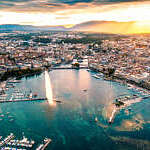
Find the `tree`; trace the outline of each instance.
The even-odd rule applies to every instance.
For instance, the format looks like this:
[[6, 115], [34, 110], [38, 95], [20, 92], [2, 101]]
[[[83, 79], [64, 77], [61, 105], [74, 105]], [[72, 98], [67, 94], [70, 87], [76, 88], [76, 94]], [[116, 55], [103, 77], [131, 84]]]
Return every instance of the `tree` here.
[[79, 63], [75, 63], [71, 65], [73, 66], [72, 67], [76, 69], [79, 69], [80, 65]]
[[114, 68], [108, 68], [108, 75], [109, 77], [113, 75], [114, 75], [116, 69]]

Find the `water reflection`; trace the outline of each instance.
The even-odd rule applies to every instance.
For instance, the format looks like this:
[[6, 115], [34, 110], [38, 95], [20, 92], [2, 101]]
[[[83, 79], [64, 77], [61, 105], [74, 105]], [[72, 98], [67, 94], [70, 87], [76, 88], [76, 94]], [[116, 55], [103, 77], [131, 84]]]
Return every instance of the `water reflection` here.
[[90, 73], [85, 70], [79, 70], [78, 75], [79, 75], [78, 78], [78, 85], [79, 89], [83, 89], [83, 90], [87, 89], [88, 90], [90, 88], [91, 84], [91, 78]]

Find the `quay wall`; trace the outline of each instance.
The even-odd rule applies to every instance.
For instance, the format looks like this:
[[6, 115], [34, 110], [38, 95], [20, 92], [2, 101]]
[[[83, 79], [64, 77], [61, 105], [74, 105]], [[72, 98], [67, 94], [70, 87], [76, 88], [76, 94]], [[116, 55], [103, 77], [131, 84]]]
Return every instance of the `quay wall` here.
[[[129, 83], [136, 86], [149, 90], [150, 90], [150, 84], [144, 81], [140, 82], [137, 82], [133, 80], [126, 78], [120, 75], [115, 75], [115, 74], [111, 76], [112, 77], [108, 79], [110, 79], [116, 81], [114, 80], [119, 80], [124, 82], [125, 83]], [[93, 67], [89, 66], [91, 67], [88, 68], [94, 71], [103, 73], [104, 75], [108, 74], [105, 72], [101, 69], [100, 69]]]

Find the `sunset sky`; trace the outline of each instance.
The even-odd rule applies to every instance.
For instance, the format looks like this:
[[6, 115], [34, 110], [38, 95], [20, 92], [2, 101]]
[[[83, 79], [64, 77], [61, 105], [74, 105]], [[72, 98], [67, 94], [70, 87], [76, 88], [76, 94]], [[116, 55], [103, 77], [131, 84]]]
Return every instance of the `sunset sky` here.
[[[113, 21], [118, 22], [126, 22], [126, 27], [128, 22], [130, 26], [127, 33], [150, 32], [150, 1], [134, 0], [0, 0], [0, 24], [19, 24], [23, 25], [46, 26], [64, 26], [67, 28], [73, 27], [74, 25], [79, 24], [86, 22], [93, 21], [105, 21], [109, 22]], [[94, 28], [90, 30], [97, 30], [98, 26]], [[117, 22], [116, 29], [120, 26]], [[132, 26], [130, 25], [132, 21]]]

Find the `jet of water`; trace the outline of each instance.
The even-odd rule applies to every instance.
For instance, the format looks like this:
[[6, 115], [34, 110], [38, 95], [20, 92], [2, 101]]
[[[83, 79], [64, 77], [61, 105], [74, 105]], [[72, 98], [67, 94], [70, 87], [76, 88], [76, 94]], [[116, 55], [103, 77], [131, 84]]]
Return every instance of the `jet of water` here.
[[53, 95], [52, 90], [50, 77], [48, 71], [45, 71], [45, 83], [46, 93], [46, 97], [48, 101], [48, 102], [51, 106], [53, 103]]

